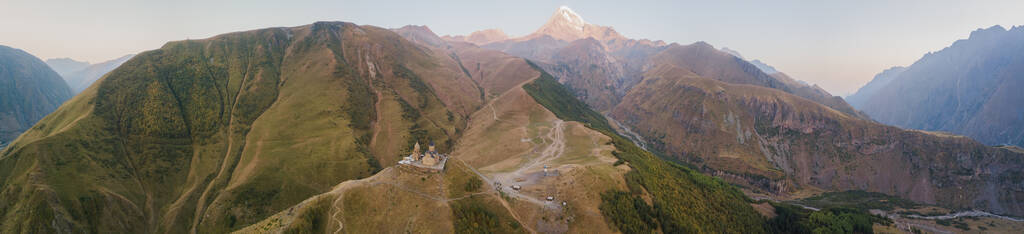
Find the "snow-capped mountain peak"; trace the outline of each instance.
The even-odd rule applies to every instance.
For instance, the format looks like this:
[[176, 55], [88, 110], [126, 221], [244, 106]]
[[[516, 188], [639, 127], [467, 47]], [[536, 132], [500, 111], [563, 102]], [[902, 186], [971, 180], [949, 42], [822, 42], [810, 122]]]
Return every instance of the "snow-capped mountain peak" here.
[[568, 25], [566, 26], [571, 26], [577, 29], [582, 30], [586, 24], [582, 17], [575, 12], [567, 6], [561, 6], [555, 15], [560, 15], [561, 19]]
[[600, 41], [608, 40], [612, 38], [622, 38], [622, 36], [616, 32], [610, 27], [595, 25], [588, 23], [578, 14], [570, 8], [566, 6], [561, 6], [555, 11], [544, 25], [532, 34], [526, 36], [525, 38], [535, 38], [545, 36], [549, 36], [555, 39], [569, 42], [590, 37], [592, 37]]

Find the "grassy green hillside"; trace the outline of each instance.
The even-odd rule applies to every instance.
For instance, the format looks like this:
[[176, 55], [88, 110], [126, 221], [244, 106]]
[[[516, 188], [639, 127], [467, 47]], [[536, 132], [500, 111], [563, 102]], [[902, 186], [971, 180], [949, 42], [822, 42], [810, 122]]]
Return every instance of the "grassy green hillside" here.
[[[346, 180], [367, 177], [382, 168], [381, 161], [395, 161], [416, 140], [432, 139], [445, 149], [465, 125], [466, 111], [479, 105], [479, 89], [461, 72], [439, 66], [441, 58], [412, 44], [386, 29], [336, 22], [323, 22], [292, 28], [274, 28], [220, 35], [209, 39], [171, 42], [159, 49], [141, 53], [47, 117], [0, 154], [0, 214], [0, 233], [36, 232], [226, 232], [254, 223]], [[443, 99], [437, 89], [471, 91], [445, 93]], [[460, 109], [447, 108], [457, 102]]]

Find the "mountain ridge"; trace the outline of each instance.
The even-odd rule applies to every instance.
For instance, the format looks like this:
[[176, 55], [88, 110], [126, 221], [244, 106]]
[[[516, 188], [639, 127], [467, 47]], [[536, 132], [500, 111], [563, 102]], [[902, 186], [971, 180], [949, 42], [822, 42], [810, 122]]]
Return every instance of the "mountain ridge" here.
[[[105, 74], [119, 66], [135, 55], [133, 54], [129, 54], [107, 61], [95, 64], [91, 64], [85, 63], [83, 67], [67, 71], [61, 75], [71, 88], [73, 93], [77, 94], [81, 92]], [[52, 67], [59, 67], [64, 66], [59, 64], [61, 60], [56, 60], [51, 64], [51, 60], [47, 60], [47, 64]]]
[[472, 43], [478, 45], [483, 45], [491, 43], [496, 42], [507, 40], [510, 38], [505, 32], [500, 29], [494, 28], [492, 29], [486, 29], [472, 32], [468, 36], [464, 36], [460, 35], [454, 36], [448, 35], [442, 36], [443, 39], [453, 41], [462, 41]]
[[24, 132], [34, 126], [38, 121], [58, 108], [65, 101], [71, 98], [72, 94], [68, 86], [60, 76], [41, 60], [34, 56], [20, 49], [0, 45], [0, 150]]
[[942, 131], [965, 135], [990, 145], [1009, 144], [1019, 146], [1024, 143], [1024, 120], [1014, 104], [1024, 99], [1018, 92], [1010, 91], [1023, 87], [1020, 68], [1024, 66], [1024, 56], [1019, 56], [1024, 50], [1024, 27], [1013, 27], [1008, 30], [998, 25], [973, 31], [969, 38], [958, 40], [942, 50], [926, 54], [920, 59], [897, 74], [889, 70], [883, 72], [848, 99], [856, 100], [858, 107], [880, 122], [906, 128], [934, 131]]
[[88, 67], [90, 63], [86, 61], [79, 61], [69, 58], [52, 58], [44, 61], [49, 66], [60, 75], [63, 77], [72, 73]]

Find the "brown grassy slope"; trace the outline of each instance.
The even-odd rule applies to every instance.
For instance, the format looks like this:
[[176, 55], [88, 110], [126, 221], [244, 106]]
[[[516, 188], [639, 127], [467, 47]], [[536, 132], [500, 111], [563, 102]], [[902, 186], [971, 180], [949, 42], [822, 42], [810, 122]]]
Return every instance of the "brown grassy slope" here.
[[481, 48], [468, 43], [451, 42], [449, 50], [455, 59], [460, 62], [466, 73], [470, 75], [475, 82], [485, 91], [488, 100], [493, 98], [517, 86], [523, 82], [537, 77], [539, 73], [531, 68], [523, 59], [497, 51]]
[[[453, 155], [471, 165], [489, 177], [503, 183], [507, 191], [512, 184], [522, 185], [521, 195], [528, 198], [512, 198], [513, 212], [523, 218], [528, 226], [537, 230], [564, 230], [581, 233], [609, 232], [611, 228], [597, 208], [601, 203], [600, 193], [609, 190], [626, 190], [623, 176], [629, 168], [613, 166], [615, 160], [611, 154], [612, 148], [607, 137], [576, 122], [567, 122], [563, 130], [553, 129], [553, 122], [558, 119], [549, 111], [540, 105], [521, 88], [517, 87], [499, 97], [471, 117], [470, 126]], [[542, 152], [553, 143], [546, 137], [552, 131], [565, 131], [565, 149], [556, 159], [529, 167], [530, 162], [541, 157]], [[557, 200], [571, 204], [564, 212], [541, 207], [523, 199], [541, 199], [546, 196], [555, 196]], [[547, 177], [534, 181], [526, 178], [542, 173], [543, 164], [559, 172], [559, 176]], [[520, 169], [521, 174], [510, 173]], [[527, 180], [519, 182], [519, 178]]]
[[797, 96], [806, 98], [824, 105], [848, 115], [864, 119], [871, 119], [866, 114], [856, 109], [841, 97], [832, 95], [817, 85], [809, 85], [801, 83], [782, 72], [778, 72], [770, 75], [784, 83], [788, 88], [788, 92]]
[[[437, 140], [441, 148], [450, 148], [470, 110], [476, 110], [481, 102], [472, 81], [459, 70], [443, 64], [447, 56], [438, 56], [385, 29], [352, 24], [324, 22], [292, 28], [275, 28], [227, 34], [208, 39], [171, 42], [160, 49], [140, 54], [51, 115], [0, 155], [0, 193], [6, 198], [0, 205], [3, 232], [98, 230], [118, 232], [222, 232], [253, 223], [309, 197], [327, 191], [340, 181], [368, 176], [378, 168], [379, 160], [411, 146], [413, 138]], [[403, 102], [409, 107], [395, 111]]]
[[526, 232], [513, 215], [499, 204], [500, 196], [486, 185], [482, 188], [474, 191], [464, 191], [464, 183], [449, 183], [453, 181], [464, 181], [477, 176], [460, 164], [453, 161], [443, 173], [427, 173], [396, 167], [390, 167], [369, 178], [347, 181], [337, 185], [330, 191], [310, 198], [294, 206], [237, 231], [237, 233], [278, 233], [283, 232], [316, 233], [328, 232], [357, 233], [404, 233], [415, 232], [438, 233], [451, 233], [456, 227], [453, 209], [460, 209], [456, 206], [471, 202], [486, 203], [485, 210], [495, 215], [498, 222], [510, 233], [521, 233]]
[[821, 105], [777, 90], [749, 85], [729, 84], [699, 76], [683, 68], [665, 65], [651, 70], [610, 114], [647, 138], [653, 147], [669, 157], [694, 164], [708, 172], [753, 189], [782, 195], [807, 189], [845, 190], [858, 189], [887, 193], [921, 202], [946, 205], [959, 208], [977, 208], [999, 213], [1024, 214], [1020, 198], [1024, 193], [1021, 189], [1022, 154], [1003, 149], [988, 147], [963, 137], [951, 137], [904, 130], [852, 117]]
[[[525, 81], [536, 77], [540, 74], [531, 68], [520, 58], [498, 51], [481, 48], [471, 43], [459, 40], [443, 40], [425, 26], [415, 26], [411, 25], [392, 30], [408, 40], [421, 46], [437, 57], [448, 56], [440, 61], [443, 67], [455, 71], [460, 71], [466, 76], [471, 78], [471, 82], [459, 85], [477, 87], [476, 92], [481, 94], [480, 101], [486, 101], [492, 99]], [[476, 110], [468, 110], [467, 114]], [[470, 91], [462, 90], [464, 94]]]
[[433, 233], [451, 232], [452, 228], [450, 209], [446, 201], [439, 201], [434, 199], [444, 199], [437, 185], [447, 175], [427, 174], [401, 170], [397, 168], [388, 168], [373, 176], [365, 179], [347, 181], [337, 185], [331, 191], [314, 196], [294, 206], [269, 217], [264, 220], [237, 231], [239, 233], [275, 233], [288, 230], [312, 233], [334, 232], [338, 230], [349, 233], [402, 233], [410, 231], [425, 231]]

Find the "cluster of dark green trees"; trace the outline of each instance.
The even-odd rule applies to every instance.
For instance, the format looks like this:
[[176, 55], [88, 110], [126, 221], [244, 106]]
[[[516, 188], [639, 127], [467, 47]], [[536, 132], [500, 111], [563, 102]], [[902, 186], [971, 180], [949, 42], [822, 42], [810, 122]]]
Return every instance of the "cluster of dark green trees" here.
[[455, 233], [516, 233], [521, 232], [519, 224], [514, 221], [502, 222], [503, 218], [490, 210], [494, 210], [488, 207], [488, 205], [478, 197], [470, 197], [472, 198], [459, 200], [451, 203], [451, 208], [453, 213]]
[[775, 209], [776, 217], [768, 220], [765, 226], [766, 231], [773, 233], [873, 233], [872, 227], [874, 223], [888, 224], [890, 221], [886, 218], [869, 214], [865, 211], [851, 208], [843, 208], [839, 207], [822, 209], [818, 211], [811, 211], [793, 205], [773, 203], [772, 205]]

